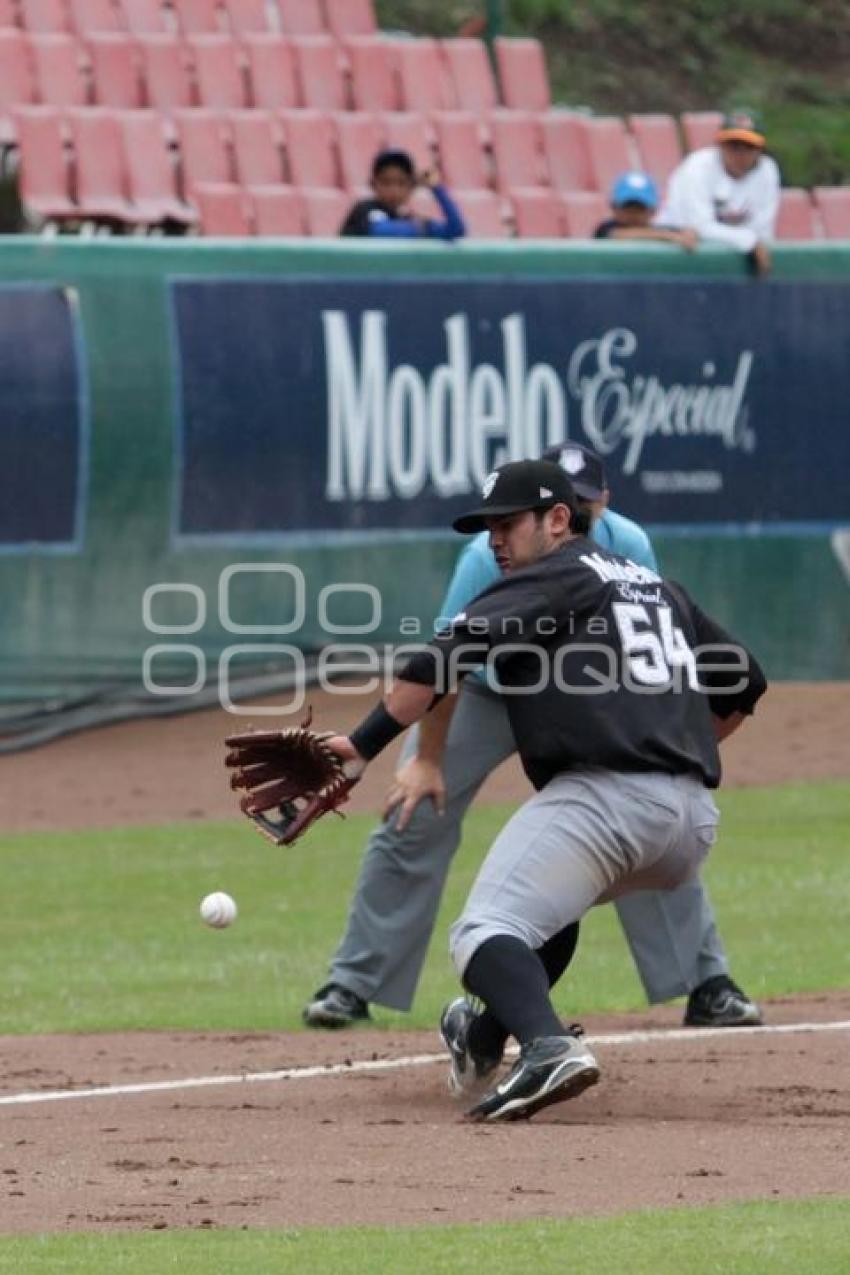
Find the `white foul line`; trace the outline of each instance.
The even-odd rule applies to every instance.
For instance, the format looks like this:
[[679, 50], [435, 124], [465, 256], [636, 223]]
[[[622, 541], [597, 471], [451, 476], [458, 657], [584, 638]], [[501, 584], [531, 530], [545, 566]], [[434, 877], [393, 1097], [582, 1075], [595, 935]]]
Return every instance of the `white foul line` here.
[[[201, 1076], [176, 1080], [59, 1090], [34, 1091], [0, 1096], [0, 1107], [69, 1100], [108, 1097], [256, 1083], [262, 1083], [398, 1070], [446, 1062], [446, 1052], [441, 1052], [386, 1059], [280, 1069], [273, 1071]], [[588, 1044], [596, 1046], [624, 1046], [721, 1038], [734, 1041], [741, 1037], [850, 1031], [850, 1019], [840, 1021], [769, 1025], [759, 1027], [670, 1029], [623, 1032], [586, 1037]]]

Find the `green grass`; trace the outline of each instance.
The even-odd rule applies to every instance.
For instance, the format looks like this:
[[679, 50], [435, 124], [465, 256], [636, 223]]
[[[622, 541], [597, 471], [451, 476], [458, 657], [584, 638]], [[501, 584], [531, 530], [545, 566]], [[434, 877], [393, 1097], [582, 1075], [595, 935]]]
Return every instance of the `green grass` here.
[[186, 1231], [158, 1234], [71, 1235], [0, 1240], [0, 1272], [53, 1275], [78, 1272], [88, 1275], [155, 1275], [169, 1271], [192, 1275], [303, 1271], [377, 1275], [477, 1275], [487, 1270], [558, 1275], [574, 1270], [586, 1275], [776, 1275], [845, 1275], [850, 1266], [850, 1208], [847, 1200], [827, 1199], [737, 1204], [722, 1207], [634, 1213], [615, 1218], [509, 1223], [499, 1225], [402, 1228], [350, 1228], [321, 1231]]
[[[265, 1030], [298, 1028], [302, 1004], [321, 979], [343, 924], [370, 816], [326, 821], [295, 849], [277, 850], [255, 835], [245, 822], [20, 835], [0, 839], [3, 891], [0, 900], [0, 1033], [23, 1033], [158, 1028]], [[706, 873], [735, 974], [751, 993], [760, 997], [846, 986], [850, 978], [845, 918], [850, 910], [850, 871], [846, 851], [850, 788], [838, 783], [724, 793], [721, 839]], [[566, 1015], [641, 1006], [643, 997], [612, 908], [597, 909], [586, 921], [580, 951], [558, 1002]], [[457, 914], [486, 847], [508, 812], [492, 808], [475, 811], [467, 822], [465, 843], [454, 868], [414, 1011], [408, 1016], [378, 1011], [378, 1022], [433, 1028], [442, 1003], [457, 990], [446, 951], [446, 929]], [[227, 889], [238, 901], [241, 916], [231, 929], [214, 932], [199, 922], [199, 898], [213, 889]]]

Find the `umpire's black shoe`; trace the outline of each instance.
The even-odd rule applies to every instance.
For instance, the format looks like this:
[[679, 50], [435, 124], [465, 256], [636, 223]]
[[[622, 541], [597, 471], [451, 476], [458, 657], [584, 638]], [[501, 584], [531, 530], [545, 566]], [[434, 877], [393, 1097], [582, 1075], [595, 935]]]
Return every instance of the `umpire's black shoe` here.
[[502, 1062], [502, 1055], [490, 1057], [475, 1054], [469, 1046], [469, 1028], [477, 1015], [467, 998], [459, 997], [444, 1008], [440, 1021], [440, 1035], [450, 1054], [450, 1071], [448, 1081], [449, 1091], [456, 1097], [470, 1097], [483, 1089]]
[[330, 983], [318, 990], [313, 999], [303, 1010], [302, 1017], [306, 1025], [317, 1028], [339, 1029], [351, 1026], [363, 1021], [371, 1021], [367, 1002], [341, 985]]
[[701, 1027], [725, 1027], [758, 1026], [763, 1025], [763, 1016], [760, 1007], [746, 996], [728, 975], [717, 975], [705, 981], [692, 991], [688, 999], [683, 1025]]
[[598, 1081], [601, 1072], [596, 1059], [577, 1033], [539, 1038], [523, 1046], [518, 1060], [507, 1076], [466, 1114], [475, 1120], [511, 1120], [529, 1117], [549, 1105], [575, 1097]]

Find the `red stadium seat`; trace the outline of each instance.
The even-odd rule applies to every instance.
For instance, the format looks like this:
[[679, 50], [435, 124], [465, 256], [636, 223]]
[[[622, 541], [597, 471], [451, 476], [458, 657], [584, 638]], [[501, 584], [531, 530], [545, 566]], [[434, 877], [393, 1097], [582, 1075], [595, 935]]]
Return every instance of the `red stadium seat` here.
[[70, 16], [65, 0], [20, 0], [22, 24], [27, 31], [34, 34], [45, 34], [68, 33], [72, 30]]
[[33, 78], [28, 41], [25, 35], [18, 31], [10, 30], [0, 30], [0, 140], [7, 142], [14, 140], [14, 130], [11, 117], [12, 107], [31, 104], [36, 101], [36, 84]]
[[186, 40], [194, 62], [200, 104], [204, 107], [226, 109], [237, 109], [247, 106], [246, 87], [238, 47], [227, 35], [196, 35]]
[[291, 184], [299, 187], [322, 188], [334, 188], [339, 186], [338, 173], [334, 145], [335, 139], [332, 119], [327, 113], [311, 110], [297, 111], [283, 111], [278, 114], [283, 126], [289, 177]]
[[571, 238], [591, 239], [597, 227], [610, 216], [609, 206], [605, 198], [598, 192], [573, 192], [560, 195], [564, 211], [564, 218], [566, 233]]
[[494, 42], [496, 60], [504, 105], [511, 109], [539, 112], [547, 111], [552, 105], [544, 52], [540, 41], [535, 39], [498, 37]]
[[244, 186], [254, 186], [279, 185], [283, 183], [282, 128], [277, 118], [271, 112], [259, 110], [243, 110], [229, 112], [228, 119], [233, 138], [236, 172], [239, 183]]
[[294, 38], [292, 42], [297, 64], [302, 96], [305, 106], [315, 109], [335, 111], [347, 109], [347, 90], [338, 45], [329, 35]]
[[500, 110], [491, 113], [488, 117], [496, 170], [496, 183], [499, 190], [506, 191], [511, 188], [523, 188], [541, 186], [545, 181], [540, 126], [537, 117], [525, 112]]
[[699, 112], [683, 112], [680, 118], [686, 148], [689, 152], [714, 144], [717, 132], [722, 122], [723, 117], [721, 112], [713, 111], [701, 111]]
[[593, 188], [593, 178], [588, 137], [587, 118], [579, 114], [553, 111], [539, 116], [546, 164], [552, 186], [561, 191], [589, 190]]
[[377, 23], [372, 0], [324, 0], [328, 28], [338, 38], [374, 35], [377, 29]]
[[253, 232], [250, 201], [245, 192], [238, 186], [225, 183], [200, 183], [193, 189], [193, 201], [198, 210], [201, 233], [207, 237], [249, 238]]
[[14, 0], [0, 0], [0, 29], [12, 29], [18, 26], [18, 14], [17, 7]]
[[564, 217], [563, 206], [558, 195], [550, 190], [532, 189], [512, 189], [510, 194], [517, 234], [520, 238], [550, 239], [564, 237]]
[[226, 124], [220, 113], [212, 110], [189, 110], [175, 112], [174, 116], [181, 158], [184, 194], [188, 200], [195, 186], [200, 183], [227, 184], [233, 182], [227, 143], [228, 132]]
[[114, 221], [129, 224], [136, 222], [136, 213], [127, 196], [128, 182], [122, 131], [116, 113], [104, 108], [69, 109], [67, 117], [74, 146], [76, 162], [76, 190], [77, 202], [84, 218]]
[[305, 233], [305, 215], [302, 195], [292, 187], [281, 185], [269, 185], [267, 186], [252, 186], [246, 190], [254, 206], [255, 233], [260, 237], [302, 237]]
[[352, 97], [355, 110], [396, 110], [399, 105], [399, 91], [390, 44], [381, 37], [362, 36], [347, 39], [343, 43], [351, 74]]
[[503, 216], [501, 199], [491, 191], [463, 191], [458, 198], [458, 202], [465, 219], [469, 237], [479, 239], [509, 239], [509, 229]]
[[357, 112], [339, 112], [333, 118], [343, 186], [352, 190], [368, 183], [374, 158], [383, 147], [383, 132], [379, 119], [373, 114]]
[[18, 108], [14, 113], [14, 123], [19, 149], [20, 163], [19, 178], [21, 199], [28, 209], [49, 220], [78, 219], [81, 213], [70, 197], [70, 171], [64, 143], [64, 126], [59, 112], [45, 107]]
[[816, 187], [812, 193], [820, 213], [826, 238], [831, 239], [850, 239], [850, 187]]
[[303, 198], [308, 232], [313, 237], [337, 237], [339, 232], [351, 204], [349, 196], [341, 191], [326, 189], [308, 189], [301, 192]]
[[219, 33], [221, 29], [217, 0], [173, 0], [180, 31], [186, 35], [211, 35]]
[[442, 39], [440, 46], [451, 78], [458, 107], [463, 110], [481, 113], [497, 108], [499, 104], [498, 93], [490, 61], [484, 44], [481, 40], [469, 38]]
[[152, 108], [165, 112], [191, 107], [194, 102], [193, 84], [189, 73], [187, 52], [181, 40], [174, 34], [139, 36], [136, 43], [141, 64], [146, 100]]
[[407, 151], [411, 156], [418, 171], [430, 168], [434, 161], [431, 133], [427, 120], [423, 115], [412, 112], [387, 112], [379, 116], [387, 147]]
[[792, 188], [784, 188], [780, 194], [780, 203], [776, 226], [776, 237], [780, 240], [810, 240], [816, 238], [815, 227], [814, 206], [807, 190]]
[[662, 190], [671, 173], [682, 160], [682, 149], [675, 120], [672, 116], [661, 114], [637, 114], [629, 116], [628, 123], [637, 146], [640, 169], [651, 176]]
[[158, 0], [121, 0], [121, 8], [128, 31], [134, 36], [166, 33], [168, 29], [163, 9]]
[[627, 171], [633, 170], [636, 166], [630, 150], [625, 126], [621, 117], [598, 117], [587, 120], [587, 135], [591, 168], [595, 189], [607, 194], [617, 177]]
[[68, 0], [73, 28], [81, 35], [86, 36], [95, 33], [120, 33], [124, 30], [123, 15], [116, 5], [110, 0]]
[[399, 39], [392, 42], [394, 56], [399, 78], [402, 107], [408, 111], [456, 110], [458, 103], [448, 67], [443, 58], [437, 40], [429, 38], [405, 40]]
[[250, 34], [270, 33], [269, 16], [266, 0], [225, 0], [225, 8], [229, 19], [230, 29], [235, 35], [240, 37]]
[[177, 185], [177, 174], [168, 149], [162, 117], [155, 111], [127, 111], [118, 116], [122, 131], [128, 180], [128, 192], [139, 222], [149, 226], [170, 222], [186, 225], [193, 223], [198, 219], [194, 209], [179, 199]]
[[[82, 71], [79, 46], [74, 37], [64, 34], [31, 36], [29, 43], [33, 66], [38, 100], [46, 105], [57, 106], [84, 106], [88, 100], [88, 87]], [[5, 79], [2, 68], [0, 78]]]
[[432, 118], [435, 129], [440, 168], [448, 186], [454, 189], [486, 190], [490, 187], [489, 168], [482, 145], [478, 118], [470, 112], [438, 112]]
[[247, 57], [253, 101], [256, 107], [266, 109], [289, 109], [299, 107], [303, 105], [292, 42], [277, 35], [252, 34], [245, 37], [243, 46]]
[[92, 66], [95, 101], [101, 105], [129, 109], [142, 107], [143, 103], [142, 86], [139, 73], [138, 55], [135, 44], [128, 36], [103, 34], [90, 36], [87, 42]]
[[320, 0], [278, 0], [278, 8], [283, 34], [298, 36], [323, 34], [326, 30]]

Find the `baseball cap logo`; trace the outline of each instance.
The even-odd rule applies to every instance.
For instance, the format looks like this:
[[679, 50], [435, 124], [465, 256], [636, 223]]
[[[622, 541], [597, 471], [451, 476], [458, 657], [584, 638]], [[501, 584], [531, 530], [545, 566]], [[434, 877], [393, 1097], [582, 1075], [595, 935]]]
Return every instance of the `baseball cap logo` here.
[[580, 472], [585, 467], [585, 457], [582, 451], [577, 448], [567, 448], [561, 453], [560, 462], [562, 467], [568, 474], [572, 476]]
[[486, 478], [482, 487], [482, 494], [485, 500], [488, 499], [494, 489], [499, 476], [497, 471], [494, 471]]

